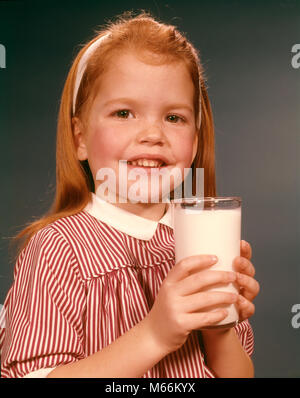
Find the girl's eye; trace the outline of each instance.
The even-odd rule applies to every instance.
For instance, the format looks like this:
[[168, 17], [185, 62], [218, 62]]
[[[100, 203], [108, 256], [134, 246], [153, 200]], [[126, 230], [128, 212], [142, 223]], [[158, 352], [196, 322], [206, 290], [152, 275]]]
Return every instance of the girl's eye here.
[[123, 110], [119, 110], [114, 113], [114, 115], [115, 115], [120, 118], [127, 119], [129, 117], [130, 111], [125, 109], [121, 109]]
[[172, 123], [177, 123], [179, 121], [184, 122], [184, 118], [183, 118], [179, 116], [174, 114], [173, 116], [173, 114], [168, 116], [167, 117], [168, 121], [170, 121]]

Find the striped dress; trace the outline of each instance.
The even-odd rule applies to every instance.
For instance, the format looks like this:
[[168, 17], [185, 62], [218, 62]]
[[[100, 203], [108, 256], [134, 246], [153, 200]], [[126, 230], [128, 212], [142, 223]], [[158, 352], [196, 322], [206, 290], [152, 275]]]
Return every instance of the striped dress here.
[[[60, 219], [42, 229], [34, 235], [18, 257], [15, 268], [13, 285], [9, 291], [4, 305], [6, 313], [6, 328], [1, 330], [0, 340], [1, 356], [1, 377], [11, 378], [22, 377], [45, 377], [55, 366], [74, 362], [84, 358], [104, 348], [142, 320], [151, 309], [162, 282], [174, 264], [174, 240], [173, 231], [170, 221], [170, 211], [158, 222], [151, 221], [124, 211], [111, 204], [105, 202], [93, 195], [93, 199], [86, 209], [74, 215]], [[193, 330], [181, 348], [165, 357], [152, 368], [143, 377], [166, 378], [182, 377], [201, 378], [214, 377], [212, 371], [206, 366], [201, 348], [201, 333]], [[253, 331], [248, 321], [243, 321], [234, 328], [246, 352], [251, 355], [253, 351]]]

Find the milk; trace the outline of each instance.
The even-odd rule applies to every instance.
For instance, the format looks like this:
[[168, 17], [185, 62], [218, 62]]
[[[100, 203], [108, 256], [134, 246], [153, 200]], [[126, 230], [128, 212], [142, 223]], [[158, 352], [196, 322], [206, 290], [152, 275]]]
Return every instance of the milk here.
[[[190, 208], [187, 210], [176, 204], [173, 208], [173, 217], [175, 240], [175, 251], [176, 263], [182, 259], [193, 255], [206, 254], [215, 254], [218, 258], [218, 262], [208, 269], [231, 271], [233, 270], [232, 263], [234, 258], [240, 255], [241, 223], [241, 207], [230, 209], [204, 209]], [[228, 316], [222, 321], [215, 325], [221, 328], [228, 324], [234, 325], [238, 320], [238, 313], [235, 304], [222, 306], [228, 310]], [[232, 292], [237, 292], [236, 286], [232, 283], [224, 285], [219, 284], [206, 290], [214, 290]]]

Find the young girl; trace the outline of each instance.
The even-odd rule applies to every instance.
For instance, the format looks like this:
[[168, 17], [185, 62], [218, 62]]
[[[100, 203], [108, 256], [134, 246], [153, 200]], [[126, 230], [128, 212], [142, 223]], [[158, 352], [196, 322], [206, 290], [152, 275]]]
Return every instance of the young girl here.
[[[202, 167], [205, 171], [205, 196], [215, 196], [214, 147], [213, 121], [202, 70], [196, 50], [174, 27], [157, 22], [147, 14], [143, 13], [136, 17], [126, 15], [113, 22], [79, 52], [68, 75], [61, 100], [57, 136], [57, 188], [55, 202], [48, 215], [28, 226], [19, 236], [26, 238], [15, 267], [14, 282], [5, 301], [6, 327], [1, 334], [1, 377], [253, 377], [253, 367], [250, 357], [253, 350], [253, 335], [248, 319], [254, 312], [253, 300], [260, 289], [254, 278], [250, 244], [242, 241], [241, 256], [234, 260], [235, 272], [209, 271], [217, 260], [212, 253], [187, 258], [175, 264], [173, 232], [168, 202], [121, 202], [119, 186], [116, 186], [116, 203], [111, 203], [95, 194], [101, 183], [96, 177], [99, 169], [110, 168], [119, 179], [119, 160], [127, 160], [128, 169], [139, 166], [145, 170], [152, 165], [170, 170]], [[234, 302], [239, 310], [240, 322], [232, 329], [202, 329], [214, 325], [226, 317], [227, 311], [219, 308]], [[212, 284], [236, 282], [241, 294], [204, 292]], [[134, 182], [128, 179], [128, 191]]]

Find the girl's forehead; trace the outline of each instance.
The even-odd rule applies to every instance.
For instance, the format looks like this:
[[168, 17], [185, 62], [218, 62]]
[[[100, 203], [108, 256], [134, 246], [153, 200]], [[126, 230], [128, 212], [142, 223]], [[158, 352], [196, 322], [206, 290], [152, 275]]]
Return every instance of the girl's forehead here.
[[96, 103], [100, 105], [112, 105], [119, 102], [134, 103], [157, 108], [160, 105], [166, 104], [171, 102], [175, 103], [185, 103], [191, 107], [194, 99], [194, 87], [191, 80], [180, 79], [177, 74], [172, 75], [168, 74], [161, 74], [155, 75], [151, 74], [147, 77], [135, 70], [134, 74], [130, 73], [127, 75], [122, 74], [120, 77], [116, 74], [113, 75], [114, 79], [110, 79], [109, 75], [100, 83], [96, 97]]
[[122, 91], [128, 88], [138, 90], [148, 86], [154, 92], [158, 90], [156, 83], [161, 85], [164, 90], [166, 85], [171, 92], [180, 88], [183, 90], [190, 90], [193, 85], [191, 74], [187, 66], [183, 61], [169, 62], [150, 62], [149, 58], [144, 59], [144, 56], [139, 56], [133, 53], [122, 53], [114, 56], [106, 66], [104, 72], [99, 77], [99, 89], [114, 89]]

